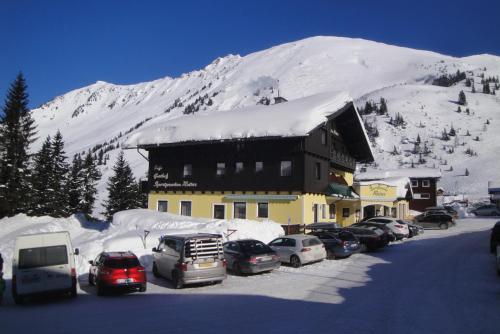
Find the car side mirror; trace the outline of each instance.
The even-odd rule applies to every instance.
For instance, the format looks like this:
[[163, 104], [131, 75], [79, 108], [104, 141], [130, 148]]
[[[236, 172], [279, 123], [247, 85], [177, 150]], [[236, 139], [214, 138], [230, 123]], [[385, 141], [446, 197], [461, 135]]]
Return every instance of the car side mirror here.
[[75, 248], [74, 253], [74, 255], [79, 255], [80, 251], [79, 253], [79, 248]]
[[87, 262], [91, 265], [94, 265], [94, 262], [91, 260]]

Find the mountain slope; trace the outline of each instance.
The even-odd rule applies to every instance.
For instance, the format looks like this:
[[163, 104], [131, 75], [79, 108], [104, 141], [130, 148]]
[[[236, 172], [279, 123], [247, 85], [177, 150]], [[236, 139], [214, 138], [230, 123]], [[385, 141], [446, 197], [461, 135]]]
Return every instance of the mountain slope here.
[[[494, 95], [467, 94], [473, 116], [467, 117], [454, 113], [458, 93], [463, 87], [463, 82], [449, 88], [430, 86], [432, 79], [444, 74], [465, 71], [471, 76], [484, 73], [486, 77], [500, 75], [500, 57], [488, 55], [455, 58], [431, 52], [399, 47], [358, 39], [334, 37], [314, 37], [278, 46], [242, 57], [233, 55], [217, 59], [203, 69], [185, 74], [178, 78], [168, 77], [150, 82], [124, 86], [101, 82], [62, 95], [34, 110], [33, 114], [38, 126], [40, 139], [34, 146], [35, 151], [47, 135], [53, 135], [59, 128], [66, 141], [66, 148], [69, 155], [101, 145], [109, 150], [110, 160], [102, 169], [104, 177], [100, 185], [99, 196], [105, 198], [105, 181], [118, 150], [111, 147], [121, 143], [138, 128], [157, 121], [179, 117], [187, 113], [229, 109], [270, 102], [279, 95], [289, 100], [327, 91], [347, 91], [362, 105], [369, 99], [377, 100], [382, 96], [388, 100], [389, 114], [402, 113], [408, 124], [404, 132], [387, 125], [382, 116], [374, 116], [380, 127], [380, 136], [376, 139], [377, 161], [382, 167], [398, 167], [401, 159], [388, 153], [390, 143], [400, 142], [405, 135], [411, 139], [417, 131], [414, 125], [425, 121], [427, 128], [420, 136], [433, 137], [446, 123], [462, 129], [471, 126], [471, 134], [482, 137], [481, 142], [466, 144], [484, 148], [476, 159], [460, 159], [457, 149], [447, 165], [454, 164], [455, 171], [470, 167], [472, 177], [477, 164], [491, 166], [495, 161], [493, 152], [500, 152], [494, 132], [498, 130], [496, 121], [500, 121], [500, 102]], [[492, 171], [466, 179], [445, 174], [443, 185], [453, 185], [455, 190], [465, 189], [475, 194], [484, 194], [486, 190], [484, 184], [488, 179], [500, 178], [499, 172]], [[127, 150], [126, 155], [138, 177], [144, 176], [148, 164], [136, 151]], [[491, 124], [486, 131], [480, 132], [486, 118], [490, 118]], [[481, 91], [480, 78], [476, 77], [476, 90]], [[423, 111], [416, 112], [418, 103], [425, 105]], [[472, 179], [477, 186], [464, 188]], [[433, 124], [438, 124], [439, 128], [432, 132]], [[96, 213], [102, 210], [97, 206]]]

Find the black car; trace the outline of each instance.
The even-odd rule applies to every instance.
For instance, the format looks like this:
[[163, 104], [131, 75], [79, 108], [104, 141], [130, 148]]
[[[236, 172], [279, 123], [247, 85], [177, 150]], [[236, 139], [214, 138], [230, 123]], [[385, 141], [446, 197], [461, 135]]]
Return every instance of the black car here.
[[373, 227], [381, 229], [384, 233], [382, 237], [387, 243], [395, 241], [397, 239], [396, 236], [388, 226], [384, 224], [375, 222], [364, 221], [362, 222], [356, 223], [350, 226], [357, 227]]
[[496, 249], [499, 244], [500, 246], [500, 221], [498, 221], [494, 226], [491, 231], [490, 242], [490, 252], [492, 253], [496, 252]]
[[443, 230], [448, 228], [452, 226], [453, 221], [453, 217], [451, 215], [443, 213], [435, 213], [431, 214], [422, 214], [415, 217], [415, 224], [416, 224], [425, 228], [438, 228]]
[[384, 232], [381, 229], [373, 227], [345, 227], [344, 230], [348, 231], [354, 234], [359, 240], [362, 245], [362, 248], [366, 250], [371, 251], [378, 249], [385, 246], [387, 242], [383, 237]]
[[352, 233], [345, 231], [330, 232], [326, 231], [313, 231], [307, 234], [309, 235], [313, 235], [317, 237], [322, 241], [325, 246], [326, 251], [328, 259], [342, 258], [346, 258], [359, 251], [360, 251], [361, 245], [359, 241]]
[[269, 246], [260, 241], [252, 239], [247, 239], [243, 240], [231, 241], [224, 243], [224, 256], [227, 262], [228, 268], [238, 275], [245, 273], [258, 273], [272, 270], [278, 268], [281, 264], [278, 256], [276, 252], [272, 250]]

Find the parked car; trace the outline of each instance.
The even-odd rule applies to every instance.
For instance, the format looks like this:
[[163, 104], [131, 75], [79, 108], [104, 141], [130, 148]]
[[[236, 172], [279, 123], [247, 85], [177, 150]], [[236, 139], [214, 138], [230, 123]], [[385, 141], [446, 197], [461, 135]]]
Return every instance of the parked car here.
[[193, 234], [171, 235], [163, 236], [160, 240], [158, 247], [153, 248], [153, 275], [156, 277], [164, 277], [170, 280], [175, 288], [180, 288], [186, 284], [213, 282], [222, 282], [226, 277], [226, 269], [227, 263], [224, 256], [222, 236], [217, 234], [199, 233]]
[[407, 238], [409, 234], [409, 230], [408, 225], [404, 224], [401, 220], [391, 217], [374, 217], [366, 220], [366, 222], [371, 222], [375, 223], [384, 224], [391, 229], [394, 234], [395, 235], [397, 240], [400, 240], [404, 238]]
[[484, 205], [472, 210], [471, 212], [473, 213], [477, 216], [500, 216], [500, 208], [493, 204], [487, 204], [489, 205]]
[[[346, 258], [359, 251], [361, 246], [358, 239], [351, 233], [346, 231], [341, 231], [337, 233], [325, 231], [314, 231], [308, 233], [308, 235], [316, 236], [322, 241], [325, 246], [326, 251], [328, 259]], [[344, 240], [342, 239], [340, 235], [344, 236]]]
[[491, 231], [490, 238], [490, 252], [492, 253], [496, 251], [498, 245], [499, 247], [500, 243], [500, 221], [498, 221], [494, 226]]
[[409, 231], [409, 236], [407, 237], [411, 238], [419, 235], [424, 233], [424, 229], [423, 227], [412, 223], [413, 222], [405, 221], [401, 221], [401, 223], [408, 225]]
[[454, 218], [452, 219], [458, 219], [458, 213], [453, 207], [446, 205], [443, 206], [427, 207], [424, 212], [425, 213], [437, 212], [441, 213], [445, 213], [450, 215]]
[[240, 275], [243, 273], [250, 274], [271, 271], [277, 268], [281, 265], [279, 258], [276, 252], [267, 245], [260, 241], [251, 239], [246, 239], [244, 240], [231, 241], [224, 243], [224, 255], [227, 262], [228, 269], [232, 270], [235, 274]]
[[382, 237], [384, 235], [384, 231], [378, 228], [372, 227], [345, 227], [344, 230], [348, 231], [354, 234], [359, 240], [362, 245], [362, 250], [366, 250], [371, 251], [381, 248], [387, 245], [387, 241]]
[[447, 229], [452, 226], [453, 220], [452, 216], [448, 214], [444, 213], [435, 213], [431, 214], [421, 214], [415, 217], [414, 220], [415, 224], [422, 226], [424, 228], [432, 228]]
[[295, 234], [293, 235], [289, 235], [272, 240], [268, 245], [278, 254], [281, 262], [290, 263], [290, 265], [296, 268], [304, 264], [314, 262], [321, 261], [326, 258], [326, 253], [325, 246], [317, 237], [300, 234]]
[[381, 236], [386, 242], [387, 244], [396, 240], [396, 236], [390, 228], [384, 224], [375, 222], [364, 221], [357, 223], [356, 223], [350, 226], [357, 227], [362, 227], [360, 228], [367, 227], [374, 227], [382, 230], [385, 233]]
[[14, 251], [12, 263], [12, 294], [16, 304], [22, 304], [26, 297], [39, 294], [53, 292], [69, 293], [71, 297], [77, 297], [77, 276], [75, 262], [75, 256], [79, 253], [78, 249], [73, 249], [69, 232], [59, 232], [43, 233], [18, 236], [15, 241]]
[[140, 263], [136, 255], [131, 252], [101, 252], [93, 261], [89, 261], [90, 266], [88, 279], [90, 285], [96, 285], [97, 289], [97, 293], [100, 297], [108, 290], [115, 288], [116, 289], [138, 290], [145, 293], [147, 286], [147, 279], [145, 269]]

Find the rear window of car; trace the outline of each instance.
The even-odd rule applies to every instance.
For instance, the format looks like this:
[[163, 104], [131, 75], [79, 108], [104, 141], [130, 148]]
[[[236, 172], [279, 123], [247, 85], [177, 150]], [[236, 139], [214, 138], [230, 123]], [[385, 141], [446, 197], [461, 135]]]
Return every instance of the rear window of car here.
[[19, 269], [26, 269], [59, 265], [68, 264], [68, 260], [67, 249], [65, 245], [56, 245], [58, 246], [41, 247], [35, 248], [19, 249]]
[[104, 262], [104, 266], [109, 268], [120, 269], [132, 268], [135, 267], [140, 266], [140, 264], [137, 258], [129, 257], [126, 257], [122, 258], [107, 258]]
[[320, 245], [321, 243], [321, 241], [317, 238], [309, 238], [302, 240], [302, 245], [305, 247]]
[[272, 251], [269, 246], [259, 241], [240, 241], [239, 244], [242, 251], [246, 253], [256, 254], [260, 254]]

